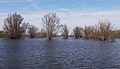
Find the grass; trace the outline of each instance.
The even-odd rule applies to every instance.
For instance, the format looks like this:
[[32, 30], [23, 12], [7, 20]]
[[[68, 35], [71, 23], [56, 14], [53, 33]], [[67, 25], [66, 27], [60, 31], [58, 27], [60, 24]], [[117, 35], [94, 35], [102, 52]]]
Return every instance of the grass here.
[[5, 34], [0, 34], [0, 38], [7, 38], [7, 35]]

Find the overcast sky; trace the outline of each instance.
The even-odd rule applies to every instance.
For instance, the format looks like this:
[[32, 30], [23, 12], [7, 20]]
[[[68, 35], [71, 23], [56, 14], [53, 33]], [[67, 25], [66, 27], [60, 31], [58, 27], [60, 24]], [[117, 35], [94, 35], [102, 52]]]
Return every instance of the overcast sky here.
[[7, 17], [9, 13], [11, 14], [15, 12], [19, 13], [20, 14], [24, 17], [24, 21], [34, 25], [38, 27], [38, 28], [42, 28], [42, 24], [41, 19], [45, 14], [49, 12], [53, 12], [57, 13], [57, 15], [60, 19], [61, 24], [67, 24], [70, 30], [71, 30], [76, 26], [80, 26], [84, 27], [84, 25], [92, 25], [97, 24], [99, 20], [103, 20], [107, 19], [107, 20], [111, 21], [111, 22], [114, 26], [115, 27], [119, 29], [120, 25], [120, 0], [0, 0], [0, 29], [2, 29], [3, 22], [6, 17]]

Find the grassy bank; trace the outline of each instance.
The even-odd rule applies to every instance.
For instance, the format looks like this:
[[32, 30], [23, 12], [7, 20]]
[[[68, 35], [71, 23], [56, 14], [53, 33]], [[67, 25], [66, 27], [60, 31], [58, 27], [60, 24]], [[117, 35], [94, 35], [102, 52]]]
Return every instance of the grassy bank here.
[[5, 34], [0, 34], [0, 38], [7, 38], [7, 35]]

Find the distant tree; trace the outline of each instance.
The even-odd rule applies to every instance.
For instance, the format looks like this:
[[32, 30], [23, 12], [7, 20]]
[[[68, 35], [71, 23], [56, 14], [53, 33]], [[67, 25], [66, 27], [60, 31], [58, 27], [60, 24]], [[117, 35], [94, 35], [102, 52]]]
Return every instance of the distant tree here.
[[38, 28], [33, 25], [29, 25], [28, 28], [28, 32], [31, 38], [34, 38], [36, 33], [38, 29]]
[[53, 37], [53, 35], [58, 33], [58, 32], [60, 28], [60, 21], [59, 23], [60, 19], [57, 17], [56, 13], [49, 13], [47, 14], [42, 18], [43, 26], [46, 30], [47, 31], [47, 35], [48, 39], [54, 38]]
[[4, 30], [7, 34], [10, 39], [18, 39], [22, 37], [26, 30], [28, 25], [29, 24], [25, 23], [22, 22], [24, 18], [19, 14], [15, 13], [11, 15], [10, 13], [7, 18], [4, 20], [4, 24], [3, 28]]
[[84, 35], [84, 38], [89, 39], [89, 36], [91, 32], [91, 26], [86, 26], [85, 24], [84, 33], [83, 31]]
[[77, 27], [77, 25], [73, 30], [74, 35], [75, 39], [80, 38], [82, 37], [82, 33], [83, 29], [81, 27]]
[[83, 29], [83, 34], [85, 39], [96, 39], [98, 37], [96, 36], [98, 32], [97, 31], [97, 27], [95, 26], [85, 26], [84, 31]]
[[43, 38], [47, 37], [47, 34], [45, 29], [43, 27], [40, 32], [41, 32], [41, 37]]
[[116, 38], [120, 38], [120, 30], [114, 30], [115, 35], [114, 33], [115, 37]]
[[105, 20], [104, 21], [100, 21], [99, 24], [92, 26], [85, 26], [84, 30], [83, 34], [84, 32], [84, 38], [89, 39], [96, 39], [104, 41], [107, 40], [114, 41], [115, 37], [118, 37], [115, 35], [116, 33], [113, 29], [113, 27], [109, 21]]
[[62, 25], [61, 29], [62, 27], [62, 35], [64, 39], [67, 39], [69, 34], [69, 31], [66, 24]]
[[43, 28], [42, 27], [40, 31], [36, 33], [35, 37], [38, 38], [46, 38], [47, 36], [46, 30]]

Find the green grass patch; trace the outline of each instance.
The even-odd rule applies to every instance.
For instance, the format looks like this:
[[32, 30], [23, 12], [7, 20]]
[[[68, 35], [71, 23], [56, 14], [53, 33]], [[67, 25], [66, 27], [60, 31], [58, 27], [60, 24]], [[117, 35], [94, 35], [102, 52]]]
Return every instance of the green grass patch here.
[[0, 38], [8, 38], [6, 34], [0, 34]]

